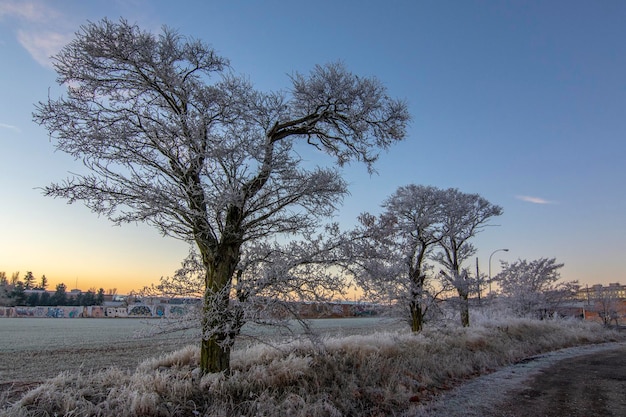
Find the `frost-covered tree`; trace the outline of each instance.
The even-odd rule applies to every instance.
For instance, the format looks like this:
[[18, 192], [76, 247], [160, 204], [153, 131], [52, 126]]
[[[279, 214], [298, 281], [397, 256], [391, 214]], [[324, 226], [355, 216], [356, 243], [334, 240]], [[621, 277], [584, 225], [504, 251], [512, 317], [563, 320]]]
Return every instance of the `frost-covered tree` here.
[[367, 213], [360, 214], [359, 225], [352, 240], [355, 253], [359, 255], [356, 259], [361, 259], [352, 266], [358, 284], [366, 291], [368, 298], [383, 301], [389, 301], [409, 316], [412, 332], [418, 332], [422, 329], [426, 312], [433, 302], [438, 292], [428, 281], [428, 274], [433, 268], [426, 263], [432, 250], [441, 238], [441, 225], [443, 217], [443, 190], [433, 187], [412, 184], [400, 187], [382, 204], [384, 212], [377, 217]]
[[39, 103], [34, 118], [48, 129], [58, 149], [82, 160], [89, 172], [45, 188], [46, 195], [83, 202], [94, 211], [117, 224], [141, 221], [156, 226], [161, 232], [196, 244], [204, 273], [201, 356], [201, 371], [210, 372], [229, 370], [230, 350], [240, 324], [231, 304], [243, 249], [271, 236], [311, 234], [326, 216], [331, 214], [348, 190], [337, 168], [312, 167], [301, 162], [305, 147], [334, 157], [339, 167], [351, 161], [363, 161], [371, 171], [379, 151], [404, 138], [409, 116], [405, 102], [389, 98], [379, 80], [352, 75], [340, 64], [319, 65], [308, 75], [294, 74], [290, 90], [266, 93], [255, 90], [247, 79], [230, 73], [227, 61], [201, 41], [188, 39], [165, 27], [158, 37], [126, 22], [101, 21], [83, 26], [76, 36], [53, 60], [60, 84], [67, 87], [67, 96]]
[[610, 286], [606, 287], [602, 286], [594, 289], [593, 296], [593, 308], [597, 313], [604, 325], [608, 327], [614, 321], [616, 326], [619, 326], [619, 312], [621, 308], [621, 303], [617, 289]]
[[[270, 325], [291, 332], [292, 326], [288, 319], [298, 319], [305, 329], [309, 331], [307, 323], [300, 319], [298, 308], [302, 300], [325, 302], [345, 292], [345, 278], [342, 267], [351, 262], [345, 251], [348, 236], [340, 231], [336, 223], [325, 227], [324, 232], [316, 235], [308, 235], [283, 243], [268, 239], [255, 240], [243, 247], [230, 289], [229, 320], [233, 328], [241, 329], [243, 324], [252, 322], [258, 325]], [[195, 301], [203, 292], [206, 272], [196, 248], [192, 248], [173, 276], [162, 277], [159, 284], [144, 288], [134, 295], [141, 297], [164, 297], [177, 298], [182, 304], [181, 313], [158, 322], [153, 328], [147, 329], [151, 333], [164, 333], [197, 327], [198, 318], [203, 315]]]
[[576, 281], [557, 283], [561, 276], [559, 271], [565, 264], [557, 263], [555, 258], [541, 258], [533, 261], [521, 260], [511, 263], [501, 261], [502, 271], [494, 278], [500, 285], [502, 294], [506, 299], [508, 304], [517, 315], [524, 316], [542, 317], [551, 312], [563, 301], [574, 293]]
[[438, 243], [440, 249], [434, 259], [445, 268], [440, 274], [445, 285], [450, 285], [455, 288], [459, 296], [461, 322], [463, 326], [469, 326], [469, 297], [470, 291], [474, 284], [467, 269], [463, 267], [463, 263], [472, 257], [476, 251], [470, 240], [486, 227], [491, 218], [502, 214], [502, 208], [489, 202], [478, 194], [468, 194], [452, 188], [445, 190], [442, 196], [443, 214], [441, 229], [441, 238]]

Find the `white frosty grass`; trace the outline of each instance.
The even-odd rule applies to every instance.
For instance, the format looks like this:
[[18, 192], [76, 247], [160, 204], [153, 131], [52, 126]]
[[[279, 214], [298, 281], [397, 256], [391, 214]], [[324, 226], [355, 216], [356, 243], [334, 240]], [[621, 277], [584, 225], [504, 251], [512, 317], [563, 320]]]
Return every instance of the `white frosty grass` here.
[[7, 417], [67, 415], [82, 416], [187, 416], [319, 416], [410, 415], [435, 394], [470, 377], [489, 372], [529, 356], [548, 351], [571, 346], [617, 340], [619, 336], [597, 325], [578, 321], [535, 321], [516, 319], [499, 320], [483, 319], [472, 328], [446, 327], [429, 329], [418, 335], [398, 331], [380, 332], [371, 334], [328, 337], [321, 341], [294, 340], [276, 347], [257, 345], [235, 351], [232, 360], [233, 370], [230, 376], [211, 374], [200, 378], [198, 370], [199, 352], [194, 345], [173, 353], [145, 361], [133, 372], [110, 369], [92, 374], [66, 373], [48, 381], [24, 395], [22, 399], [4, 412]]

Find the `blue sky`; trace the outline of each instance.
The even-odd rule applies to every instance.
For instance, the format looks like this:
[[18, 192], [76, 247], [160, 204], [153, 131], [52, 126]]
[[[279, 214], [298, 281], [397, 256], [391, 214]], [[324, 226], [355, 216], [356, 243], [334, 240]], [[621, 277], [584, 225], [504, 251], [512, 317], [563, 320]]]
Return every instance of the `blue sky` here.
[[474, 242], [481, 271], [487, 271], [489, 255], [498, 248], [510, 248], [493, 256], [492, 271], [499, 271], [499, 260], [554, 258], [565, 264], [561, 277], [587, 284], [626, 281], [622, 259], [626, 248], [626, 167], [626, 3], [619, 1], [262, 1], [28, 1], [0, 1], [0, 235], [0, 271], [45, 274], [53, 287], [58, 281], [85, 289], [94, 286], [128, 292], [172, 273], [187, 252], [187, 246], [140, 224], [116, 227], [80, 205], [44, 197], [38, 189], [79, 169], [81, 165], [55, 150], [45, 130], [31, 121], [35, 102], [60, 94], [48, 57], [69, 41], [81, 24], [107, 17], [114, 20], [122, 17], [154, 32], [166, 25], [210, 44], [230, 61], [236, 73], [246, 74], [259, 90], [289, 89], [289, 74], [309, 71], [314, 65], [340, 60], [355, 74], [378, 77], [387, 87], [391, 96], [407, 99], [413, 119], [407, 139], [382, 155], [377, 167], [378, 175], [370, 177], [364, 166], [352, 165], [344, 172], [352, 187], [337, 220], [349, 228], [360, 211], [378, 212], [380, 203], [399, 186], [414, 183], [478, 193], [505, 210]]

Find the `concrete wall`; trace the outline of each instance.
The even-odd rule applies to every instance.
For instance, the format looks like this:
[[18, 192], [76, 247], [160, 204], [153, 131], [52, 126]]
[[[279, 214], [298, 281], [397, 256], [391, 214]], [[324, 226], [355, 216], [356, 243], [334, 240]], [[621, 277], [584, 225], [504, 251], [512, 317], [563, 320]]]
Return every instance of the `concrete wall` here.
[[43, 318], [105, 318], [138, 317], [153, 318], [178, 316], [185, 313], [186, 306], [176, 305], [147, 305], [139, 304], [125, 307], [114, 307], [92, 306], [87, 307], [79, 306], [35, 307], [0, 307], [0, 318], [5, 317], [22, 317], [26, 318], [30, 317]]

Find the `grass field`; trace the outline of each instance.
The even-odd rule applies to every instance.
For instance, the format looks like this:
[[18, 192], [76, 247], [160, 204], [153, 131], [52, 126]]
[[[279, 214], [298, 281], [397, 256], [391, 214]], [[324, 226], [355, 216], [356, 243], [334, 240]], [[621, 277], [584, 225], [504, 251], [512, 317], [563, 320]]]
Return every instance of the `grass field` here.
[[570, 346], [623, 339], [623, 335], [605, 330], [598, 325], [576, 321], [553, 320], [489, 319], [470, 328], [447, 325], [429, 328], [418, 335], [412, 335], [404, 325], [380, 319], [362, 318], [346, 320], [338, 319], [313, 321], [312, 326], [322, 335], [315, 343], [302, 339], [295, 339], [277, 348], [261, 344], [242, 343], [233, 353], [233, 373], [227, 378], [219, 374], [211, 374], [199, 379], [195, 373], [199, 359], [197, 340], [190, 346], [187, 338], [172, 334], [146, 339], [135, 339], [132, 335], [146, 324], [141, 320], [113, 319], [95, 319], [92, 323], [85, 319], [48, 320], [20, 319], [18, 323], [0, 321], [0, 332], [15, 331], [15, 343], [7, 343], [4, 336], [0, 349], [0, 377], [5, 391], [0, 393], [0, 411], [11, 417], [34, 415], [134, 416], [139, 415], [167, 416], [186, 415], [290, 415], [313, 416], [366, 415], [405, 415], [416, 405], [455, 383], [539, 353]]
[[[132, 318], [116, 319], [57, 319], [35, 318], [2, 318], [0, 324], [0, 384], [29, 383], [55, 376], [60, 372], [77, 370], [96, 371], [111, 366], [116, 366], [125, 369], [133, 369], [140, 361], [153, 357], [196, 343], [197, 339], [192, 332], [182, 332], [142, 337], [136, 335], [147, 334], [158, 321]], [[309, 322], [312, 328], [324, 335], [347, 335], [371, 331], [382, 328], [397, 327], [397, 323], [378, 318], [320, 319]], [[257, 337], [268, 334], [268, 330], [246, 326], [241, 341], [246, 343], [245, 333]], [[297, 327], [294, 323], [291, 329], [297, 332]]]
[[144, 319], [67, 319], [30, 318], [6, 318], [0, 320], [0, 334], [8, 336], [0, 339], [0, 353], [48, 350], [97, 347], [103, 344], [114, 344], [118, 342], [126, 342], [133, 339], [134, 334], [148, 326]]

